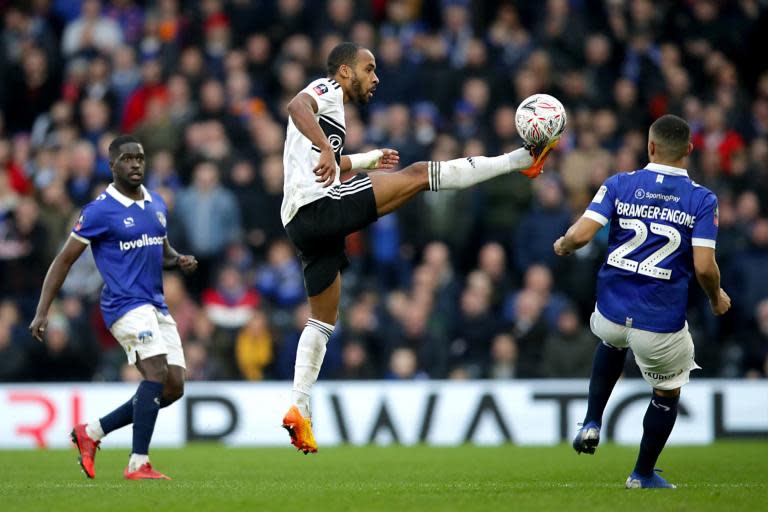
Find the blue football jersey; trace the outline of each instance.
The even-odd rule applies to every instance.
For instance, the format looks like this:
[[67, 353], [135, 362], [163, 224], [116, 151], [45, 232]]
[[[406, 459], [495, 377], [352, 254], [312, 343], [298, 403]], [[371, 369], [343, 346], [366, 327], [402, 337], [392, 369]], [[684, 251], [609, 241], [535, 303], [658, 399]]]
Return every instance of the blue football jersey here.
[[96, 265], [105, 282], [100, 303], [105, 323], [110, 326], [127, 312], [141, 305], [150, 304], [167, 314], [162, 285], [163, 248], [167, 232], [166, 228], [167, 208], [161, 197], [142, 188], [145, 200], [135, 201], [120, 193], [113, 185], [109, 185], [106, 191], [84, 207], [71, 235], [83, 243], [90, 244]]
[[611, 321], [630, 327], [661, 333], [676, 332], [685, 326], [689, 282], [694, 272], [692, 246], [715, 248], [718, 224], [717, 198], [710, 190], [697, 184], [690, 179], [685, 169], [651, 163], [641, 170], [615, 175], [605, 181], [583, 215], [604, 225], [610, 222], [608, 255], [598, 274], [597, 293], [597, 309]]

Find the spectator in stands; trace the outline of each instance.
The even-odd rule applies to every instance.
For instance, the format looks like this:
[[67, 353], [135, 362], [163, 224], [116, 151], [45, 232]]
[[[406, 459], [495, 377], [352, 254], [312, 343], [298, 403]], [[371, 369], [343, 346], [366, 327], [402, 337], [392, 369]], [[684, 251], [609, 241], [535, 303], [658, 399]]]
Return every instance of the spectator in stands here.
[[267, 256], [267, 263], [257, 270], [255, 285], [260, 294], [272, 304], [279, 308], [290, 308], [304, 301], [305, 295], [303, 279], [300, 265], [290, 244], [284, 239], [277, 239], [270, 246]]
[[500, 331], [500, 324], [490, 307], [490, 303], [493, 290], [490, 278], [481, 271], [473, 271], [468, 277], [468, 282], [461, 296], [460, 309], [460, 315], [450, 345], [450, 367], [462, 367], [471, 378], [480, 378], [485, 374], [490, 364], [491, 345], [495, 337]]
[[21, 343], [14, 342], [13, 335], [13, 326], [5, 320], [0, 319], [0, 382], [16, 382], [28, 378], [26, 355]]
[[726, 118], [724, 110], [719, 104], [710, 104], [705, 111], [703, 130], [693, 136], [693, 145], [701, 151], [717, 151], [720, 158], [719, 164], [723, 172], [727, 174], [731, 171], [733, 154], [744, 149], [744, 142], [741, 136], [726, 124]]
[[87, 381], [91, 379], [92, 373], [87, 364], [88, 359], [72, 345], [72, 334], [69, 323], [63, 314], [51, 315], [46, 331], [46, 343], [32, 345], [30, 360], [35, 361], [31, 366], [33, 380], [41, 382], [72, 382]]
[[535, 378], [540, 377], [540, 365], [544, 348], [544, 342], [548, 332], [545, 320], [542, 315], [543, 309], [543, 302], [539, 294], [532, 290], [523, 290], [517, 296], [515, 303], [515, 320], [511, 333], [518, 342], [517, 376], [521, 378]]
[[503, 332], [496, 335], [491, 346], [491, 360], [487, 375], [490, 379], [514, 379], [517, 375], [518, 345], [516, 339], [510, 333]]
[[413, 349], [406, 347], [395, 348], [390, 357], [389, 368], [386, 378], [392, 380], [414, 380], [427, 378], [427, 374], [419, 369], [418, 359]]
[[262, 380], [266, 377], [268, 368], [274, 359], [273, 346], [273, 341], [267, 317], [263, 311], [254, 310], [250, 318], [238, 333], [235, 344], [235, 355], [241, 377], [247, 380]]
[[557, 319], [556, 328], [552, 330], [545, 340], [541, 364], [541, 376], [551, 378], [589, 378], [595, 346], [597, 341], [590, 331], [581, 325], [576, 309], [569, 307], [562, 310]]
[[186, 238], [192, 251], [197, 257], [199, 261], [198, 273], [201, 279], [208, 279], [214, 262], [218, 254], [231, 242], [237, 239], [241, 232], [240, 212], [233, 194], [220, 184], [219, 170], [214, 163], [203, 161], [195, 167], [192, 185], [178, 194], [176, 206], [176, 213], [184, 228]]
[[7, 83], [4, 87], [6, 91], [3, 109], [6, 127], [9, 133], [26, 132], [30, 131], [35, 120], [39, 115], [47, 111], [55, 101], [58, 96], [60, 84], [57, 76], [44, 52], [35, 46], [24, 51], [19, 68], [11, 68], [6, 76]]
[[82, 0], [80, 17], [68, 24], [65, 29], [62, 38], [62, 51], [65, 56], [71, 57], [77, 54], [94, 54], [100, 52], [109, 53], [123, 41], [121, 26], [113, 20], [102, 15], [102, 6], [100, 0]]
[[515, 238], [516, 265], [519, 271], [523, 272], [531, 265], [535, 263], [541, 263], [553, 268], [557, 265], [556, 257], [551, 249], [553, 239], [557, 239], [557, 234], [566, 231], [571, 219], [571, 214], [563, 204], [563, 193], [558, 182], [546, 178], [538, 180], [535, 187], [536, 199], [533, 210], [521, 219]]
[[352, 339], [344, 342], [342, 353], [342, 363], [341, 367], [335, 376], [336, 379], [349, 380], [367, 380], [379, 377], [375, 365], [371, 363], [369, 353], [363, 344], [356, 340]]
[[215, 325], [227, 329], [239, 329], [248, 323], [254, 311], [260, 304], [260, 296], [253, 290], [248, 288], [239, 270], [233, 266], [225, 266], [219, 272], [215, 287], [205, 290], [202, 295], [202, 303], [206, 313]]

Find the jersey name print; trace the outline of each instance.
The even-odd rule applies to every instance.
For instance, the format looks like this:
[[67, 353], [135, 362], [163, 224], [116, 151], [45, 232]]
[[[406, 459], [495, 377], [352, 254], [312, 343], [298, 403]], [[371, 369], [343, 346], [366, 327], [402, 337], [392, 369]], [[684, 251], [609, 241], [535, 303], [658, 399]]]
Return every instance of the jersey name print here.
[[322, 78], [312, 82], [301, 91], [311, 97], [317, 105], [316, 119], [332, 148], [336, 162], [336, 173], [333, 183], [327, 188], [316, 182], [316, 177], [313, 172], [319, 161], [321, 150], [298, 130], [289, 117], [283, 158], [284, 170], [284, 192], [281, 213], [282, 225], [287, 225], [301, 207], [330, 194], [332, 190], [340, 185], [340, 163], [346, 137], [343, 97], [343, 89], [334, 79]]
[[167, 233], [166, 228], [167, 209], [161, 197], [142, 188], [145, 200], [136, 202], [121, 193], [111, 184], [97, 199], [86, 205], [72, 231], [72, 236], [82, 242], [90, 244], [96, 265], [105, 282], [100, 303], [105, 323], [110, 326], [128, 311], [142, 305], [149, 304], [167, 314], [167, 308], [163, 295], [162, 278], [164, 245]]
[[688, 296], [688, 286], [693, 273], [693, 246], [715, 248], [717, 233], [717, 200], [714, 193], [690, 180], [686, 170], [658, 164], [648, 164], [645, 169], [616, 175], [608, 179], [598, 191], [584, 215], [604, 225], [610, 223], [608, 254], [598, 274], [597, 309], [611, 321], [629, 327], [663, 333], [675, 332], [684, 327]]

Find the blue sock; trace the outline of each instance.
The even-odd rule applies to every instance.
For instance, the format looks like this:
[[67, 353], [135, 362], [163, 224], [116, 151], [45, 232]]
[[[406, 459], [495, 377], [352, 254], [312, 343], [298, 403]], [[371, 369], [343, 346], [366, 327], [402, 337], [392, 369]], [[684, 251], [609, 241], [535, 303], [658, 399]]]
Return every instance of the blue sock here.
[[134, 411], [134, 396], [126, 402], [99, 420], [103, 431], [105, 435], [109, 433], [132, 423]]
[[[134, 405], [135, 395], [125, 403], [100, 419], [100, 424], [105, 435], [111, 432], [133, 423]], [[160, 406], [161, 409], [167, 407], [176, 401], [168, 401], [165, 397], [161, 397]]]
[[615, 385], [623, 370], [627, 349], [620, 349], [612, 347], [600, 341], [595, 352], [589, 389], [588, 407], [584, 423], [595, 422], [600, 426], [602, 423], [602, 418], [605, 407]]
[[646, 412], [643, 423], [644, 430], [640, 446], [640, 450], [634, 471], [645, 478], [652, 475], [656, 463], [674, 426], [677, 416], [679, 397], [665, 397], [654, 394]]
[[163, 389], [163, 383], [145, 380], [140, 383], [136, 393], [133, 414], [133, 444], [132, 453], [142, 455], [147, 455], [149, 450], [149, 446], [160, 406], [160, 401]]

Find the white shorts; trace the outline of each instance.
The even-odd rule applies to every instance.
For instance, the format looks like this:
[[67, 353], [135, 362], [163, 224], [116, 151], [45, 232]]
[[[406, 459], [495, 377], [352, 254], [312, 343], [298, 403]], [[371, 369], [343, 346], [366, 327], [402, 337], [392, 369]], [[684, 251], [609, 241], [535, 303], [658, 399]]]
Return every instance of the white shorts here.
[[701, 368], [694, 362], [694, 345], [686, 323], [682, 329], [673, 333], [660, 333], [633, 328], [612, 322], [595, 309], [590, 320], [591, 331], [608, 345], [618, 348], [631, 348], [634, 354], [636, 363], [640, 369], [644, 379], [654, 388], [662, 390], [676, 389], [689, 382], [690, 370]]
[[168, 364], [185, 368], [185, 360], [180, 338], [174, 321], [170, 314], [164, 314], [151, 305], [146, 304], [128, 311], [111, 326], [110, 331], [126, 352], [129, 364], [135, 365], [137, 356], [142, 360], [159, 355], [166, 355]]

